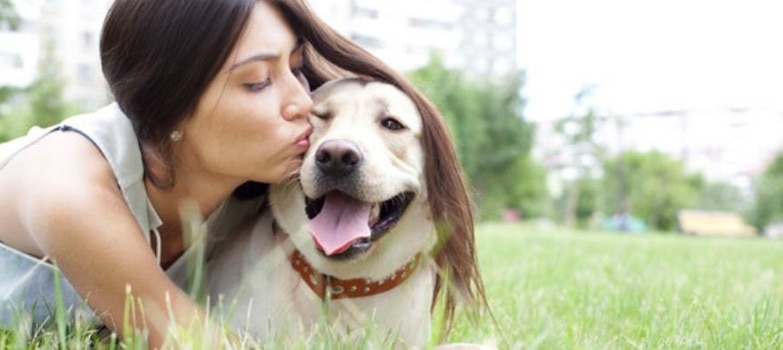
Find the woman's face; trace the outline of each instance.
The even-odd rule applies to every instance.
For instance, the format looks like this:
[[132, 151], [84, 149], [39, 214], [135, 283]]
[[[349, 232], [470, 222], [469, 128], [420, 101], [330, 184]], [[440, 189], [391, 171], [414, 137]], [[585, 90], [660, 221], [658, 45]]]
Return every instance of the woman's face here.
[[279, 12], [265, 1], [259, 1], [250, 17], [247, 25], [227, 61], [201, 97], [194, 114], [181, 125], [182, 139], [173, 145], [181, 171], [199, 172], [217, 180], [226, 179], [241, 182], [248, 180], [270, 183], [281, 183], [297, 172], [301, 164], [301, 157], [309, 145], [308, 138], [311, 131], [307, 118], [312, 102], [309, 96], [309, 88], [301, 73], [303, 61], [300, 42]]

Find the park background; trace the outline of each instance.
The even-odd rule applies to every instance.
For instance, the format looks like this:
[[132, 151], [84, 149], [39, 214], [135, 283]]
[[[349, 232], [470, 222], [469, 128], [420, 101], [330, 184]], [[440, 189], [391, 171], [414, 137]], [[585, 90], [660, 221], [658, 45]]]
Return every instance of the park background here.
[[[458, 339], [500, 342], [505, 334], [510, 348], [778, 348], [783, 344], [781, 308], [783, 247], [776, 237], [783, 235], [783, 64], [781, 6], [772, 1], [752, 1], [484, 0], [320, 0], [309, 2], [330, 25], [409, 76], [440, 108], [448, 123], [473, 195], [478, 222], [479, 252], [491, 302], [500, 325], [457, 331]], [[99, 30], [110, 0], [0, 0], [0, 142], [24, 134], [31, 125], [48, 126], [70, 115], [93, 110], [110, 102], [98, 59]]]

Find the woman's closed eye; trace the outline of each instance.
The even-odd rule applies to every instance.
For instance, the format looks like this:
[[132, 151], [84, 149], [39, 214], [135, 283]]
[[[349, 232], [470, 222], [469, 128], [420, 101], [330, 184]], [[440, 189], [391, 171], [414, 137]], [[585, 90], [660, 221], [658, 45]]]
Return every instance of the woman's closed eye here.
[[246, 91], [251, 92], [257, 92], [261, 91], [268, 86], [272, 84], [270, 79], [267, 79], [261, 82], [247, 83], [243, 84], [244, 87]]
[[[252, 93], [261, 91], [272, 84], [272, 79], [267, 79], [260, 82], [256, 82], [246, 83], [243, 84], [245, 90]], [[291, 67], [291, 74], [305, 87], [309, 90], [309, 85], [306, 79], [304, 73], [304, 69], [302, 65], [298, 67]]]

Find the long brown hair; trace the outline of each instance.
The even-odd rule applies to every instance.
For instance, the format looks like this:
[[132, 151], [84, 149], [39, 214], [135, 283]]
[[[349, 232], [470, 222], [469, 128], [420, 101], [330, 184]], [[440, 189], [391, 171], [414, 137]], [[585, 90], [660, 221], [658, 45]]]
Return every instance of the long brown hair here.
[[173, 129], [194, 111], [201, 96], [229, 56], [258, 0], [115, 0], [104, 21], [100, 44], [100, 50], [102, 69], [111, 91], [119, 107], [131, 122], [142, 149], [146, 177], [157, 187], [172, 188], [174, 181], [173, 174], [174, 160], [171, 153], [169, 136]]
[[[183, 120], [191, 114], [204, 91], [226, 60], [242, 32], [257, 0], [116, 0], [105, 19], [100, 48], [103, 70], [115, 99], [132, 124], [143, 150], [151, 148], [154, 152], [144, 152], [145, 174], [157, 187], [173, 187], [173, 161], [171, 157], [169, 133]], [[474, 243], [473, 212], [459, 162], [444, 121], [436, 108], [411, 84], [400, 74], [354, 43], [340, 35], [316, 16], [303, 0], [260, 0], [269, 2], [280, 10], [292, 28], [305, 43], [305, 75], [312, 87], [316, 87], [333, 78], [357, 75], [390, 83], [411, 97], [423, 119], [423, 141], [427, 156], [425, 166], [430, 208], [437, 226], [441, 247], [434, 255], [440, 271], [436, 281], [434, 297], [435, 301], [444, 295], [444, 336], [450, 329], [457, 301], [462, 299], [472, 305], [487, 306], [486, 299], [477, 261]], [[149, 166], [164, 168], [165, 176], [159, 177]], [[250, 193], [264, 191], [264, 186], [250, 186]]]
[[452, 325], [457, 302], [461, 300], [478, 309], [488, 307], [482, 280], [480, 276], [474, 241], [473, 210], [460, 164], [443, 118], [431, 102], [400, 74], [375, 57], [328, 26], [311, 11], [303, 0], [268, 0], [281, 10], [289, 23], [310, 48], [306, 53], [305, 61], [306, 73], [311, 84], [316, 87], [328, 80], [353, 74], [390, 83], [403, 91], [414, 101], [423, 120], [423, 144], [426, 154], [425, 169], [430, 209], [438, 231], [440, 247], [435, 253], [435, 260], [440, 270], [435, 285], [433, 308], [441, 296], [445, 297], [442, 336], [446, 336]]

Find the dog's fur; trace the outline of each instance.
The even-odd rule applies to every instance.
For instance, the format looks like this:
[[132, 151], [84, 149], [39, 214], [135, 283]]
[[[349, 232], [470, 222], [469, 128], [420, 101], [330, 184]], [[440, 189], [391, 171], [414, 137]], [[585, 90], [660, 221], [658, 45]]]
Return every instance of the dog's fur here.
[[[407, 346], [424, 346], [430, 334], [430, 314], [438, 295], [445, 294], [445, 328], [449, 328], [457, 298], [486, 305], [476, 263], [471, 210], [454, 150], [441, 119], [421, 112], [432, 108], [426, 101], [413, 99], [391, 84], [355, 79], [344, 79], [325, 84], [313, 93], [314, 105], [310, 120], [314, 127], [310, 149], [305, 156], [298, 181], [269, 187], [269, 202], [271, 209], [218, 247], [208, 262], [209, 289], [213, 304], [236, 302], [233, 323], [261, 341], [282, 337], [304, 337], [302, 331], [312, 330], [318, 320], [326, 320], [340, 332], [371, 326], [380, 334], [393, 337]], [[316, 199], [336, 190], [366, 203], [381, 203], [402, 193], [413, 193], [413, 198], [398, 221], [385, 233], [373, 235], [371, 240], [357, 241], [345, 250], [329, 255], [315, 242], [308, 226], [310, 222], [306, 213], [306, 198]], [[288, 257], [296, 248], [319, 273], [342, 279], [384, 280], [419, 254], [423, 256], [411, 276], [394, 289], [372, 296], [322, 301], [291, 267]], [[360, 160], [348, 170], [349, 174], [325, 174], [322, 151], [332, 141], [358, 152]]]

